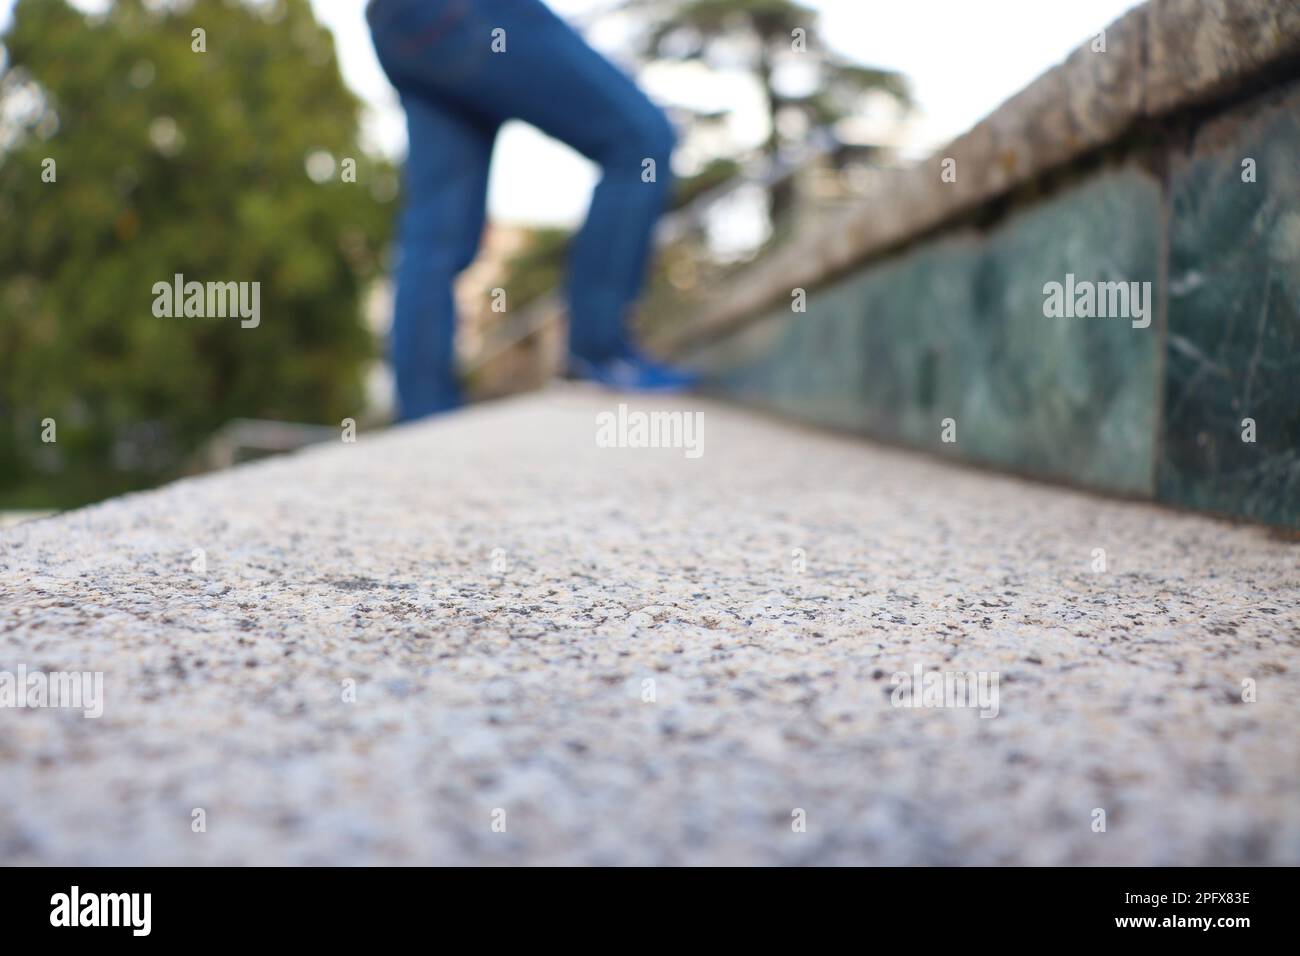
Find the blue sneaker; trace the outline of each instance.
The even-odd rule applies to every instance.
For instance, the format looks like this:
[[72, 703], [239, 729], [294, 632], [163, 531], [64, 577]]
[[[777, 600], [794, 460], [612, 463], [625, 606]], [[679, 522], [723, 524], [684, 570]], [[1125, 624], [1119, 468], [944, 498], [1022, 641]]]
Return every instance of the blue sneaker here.
[[701, 376], [695, 372], [656, 361], [634, 350], [630, 350], [624, 354], [600, 361], [592, 361], [570, 354], [568, 362], [568, 377], [595, 382], [612, 390], [652, 392], [681, 392], [690, 390], [700, 383]]

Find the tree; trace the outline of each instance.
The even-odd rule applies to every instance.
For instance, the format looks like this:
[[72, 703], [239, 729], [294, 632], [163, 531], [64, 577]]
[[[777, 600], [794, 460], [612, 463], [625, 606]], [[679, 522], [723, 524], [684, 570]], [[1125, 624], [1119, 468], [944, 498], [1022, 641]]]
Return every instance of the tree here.
[[[829, 49], [819, 31], [817, 11], [793, 0], [628, 0], [626, 9], [636, 12], [650, 25], [641, 42], [643, 54], [659, 60], [694, 60], [713, 67], [739, 60], [762, 88], [770, 128], [762, 152], [773, 161], [786, 147], [807, 141], [816, 131], [825, 131], [861, 110], [868, 94], [882, 92], [904, 106], [911, 104], [906, 79], [892, 71], [854, 64]], [[814, 81], [803, 91], [792, 89], [781, 81], [781, 68], [799, 63], [813, 67]], [[773, 184], [771, 210], [774, 221], [790, 199], [785, 184]], [[717, 117], [701, 116], [705, 121]]]
[[[254, 6], [210, 0], [174, 7], [118, 0], [102, 16], [84, 16], [60, 0], [18, 0], [4, 44], [8, 59], [0, 78], [0, 325], [0, 501], [39, 498], [16, 489], [50, 481], [49, 500], [62, 505], [169, 475], [195, 444], [232, 417], [250, 416], [335, 423], [361, 410], [364, 365], [374, 346], [360, 315], [360, 298], [390, 231], [393, 171], [363, 154], [358, 141], [360, 104], [341, 81], [330, 34], [314, 20], [307, 0], [279, 0]], [[261, 321], [255, 329], [229, 318], [157, 317], [154, 287], [178, 274], [191, 281], [259, 283]], [[57, 443], [42, 445], [40, 421], [57, 422]]]

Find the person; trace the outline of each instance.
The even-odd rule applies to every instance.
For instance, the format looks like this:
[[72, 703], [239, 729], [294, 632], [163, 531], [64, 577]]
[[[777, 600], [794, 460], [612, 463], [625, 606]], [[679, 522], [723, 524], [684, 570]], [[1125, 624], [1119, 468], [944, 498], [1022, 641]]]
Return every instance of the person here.
[[681, 390], [695, 383], [692, 373], [651, 360], [633, 343], [627, 319], [643, 284], [653, 245], [653, 231], [671, 184], [670, 158], [676, 138], [670, 121], [625, 74], [591, 48], [540, 0], [370, 0], [366, 13], [378, 59], [399, 95], [408, 120], [409, 150], [405, 168], [391, 350], [396, 379], [399, 421], [416, 419], [457, 407], [463, 400], [455, 377], [453, 280], [475, 257], [484, 223], [489, 164], [497, 131], [507, 119], [520, 119], [567, 144], [598, 164], [603, 170], [585, 221], [570, 247], [566, 291], [569, 313], [568, 372], [619, 389]]

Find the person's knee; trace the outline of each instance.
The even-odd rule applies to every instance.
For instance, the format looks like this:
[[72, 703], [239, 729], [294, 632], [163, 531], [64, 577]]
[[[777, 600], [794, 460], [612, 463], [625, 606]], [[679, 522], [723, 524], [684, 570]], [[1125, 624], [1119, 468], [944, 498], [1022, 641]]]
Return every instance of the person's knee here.
[[[609, 140], [603, 156], [598, 157], [605, 169], [630, 169], [633, 162], [643, 181], [666, 182], [670, 177], [670, 165], [672, 153], [677, 141], [677, 134], [667, 114], [647, 100], [643, 107], [626, 117], [627, 124]], [[649, 179], [646, 174], [652, 160], [655, 173], [654, 179]]]
[[644, 157], [654, 160], [660, 177], [664, 182], [670, 178], [672, 154], [677, 142], [677, 134], [671, 122], [665, 113], [657, 107], [652, 107], [642, 121], [641, 142]]
[[668, 162], [677, 143], [677, 133], [671, 121], [662, 109], [655, 107], [652, 113], [647, 119], [646, 143], [649, 154], [658, 159]]
[[673, 151], [677, 141], [676, 132], [667, 116], [656, 107], [652, 107], [639, 119], [637, 132], [636, 161], [640, 181], [657, 204], [670, 191], [673, 180], [671, 163]]

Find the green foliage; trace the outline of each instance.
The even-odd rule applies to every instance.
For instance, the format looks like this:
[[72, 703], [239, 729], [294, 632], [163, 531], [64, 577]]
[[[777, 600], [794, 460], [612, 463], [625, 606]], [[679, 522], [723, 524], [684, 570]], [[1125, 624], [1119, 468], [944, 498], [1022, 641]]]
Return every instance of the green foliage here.
[[[9, 60], [0, 81], [0, 284], [0, 500], [33, 500], [32, 483], [49, 488], [48, 503], [58, 505], [96, 496], [92, 488], [144, 483], [172, 473], [192, 447], [230, 418], [244, 416], [334, 423], [361, 410], [363, 370], [374, 346], [361, 318], [361, 297], [389, 235], [394, 172], [364, 155], [358, 143], [359, 104], [341, 81], [329, 32], [314, 20], [307, 0], [284, 0], [252, 7], [220, 0], [198, 0], [182, 10], [153, 10], [139, 0], [118, 0], [104, 16], [87, 18], [60, 0], [18, 0], [4, 43]], [[237, 318], [155, 318], [153, 286], [180, 273], [189, 281], [260, 282], [261, 324], [242, 329]], [[342, 182], [338, 167], [321, 183], [307, 176], [306, 157], [319, 151], [356, 160], [356, 182]], [[40, 421], [57, 421], [57, 446], [42, 445]], [[46, 157], [56, 162], [57, 181], [41, 181]], [[192, 30], [205, 30], [206, 52], [194, 52]]]

